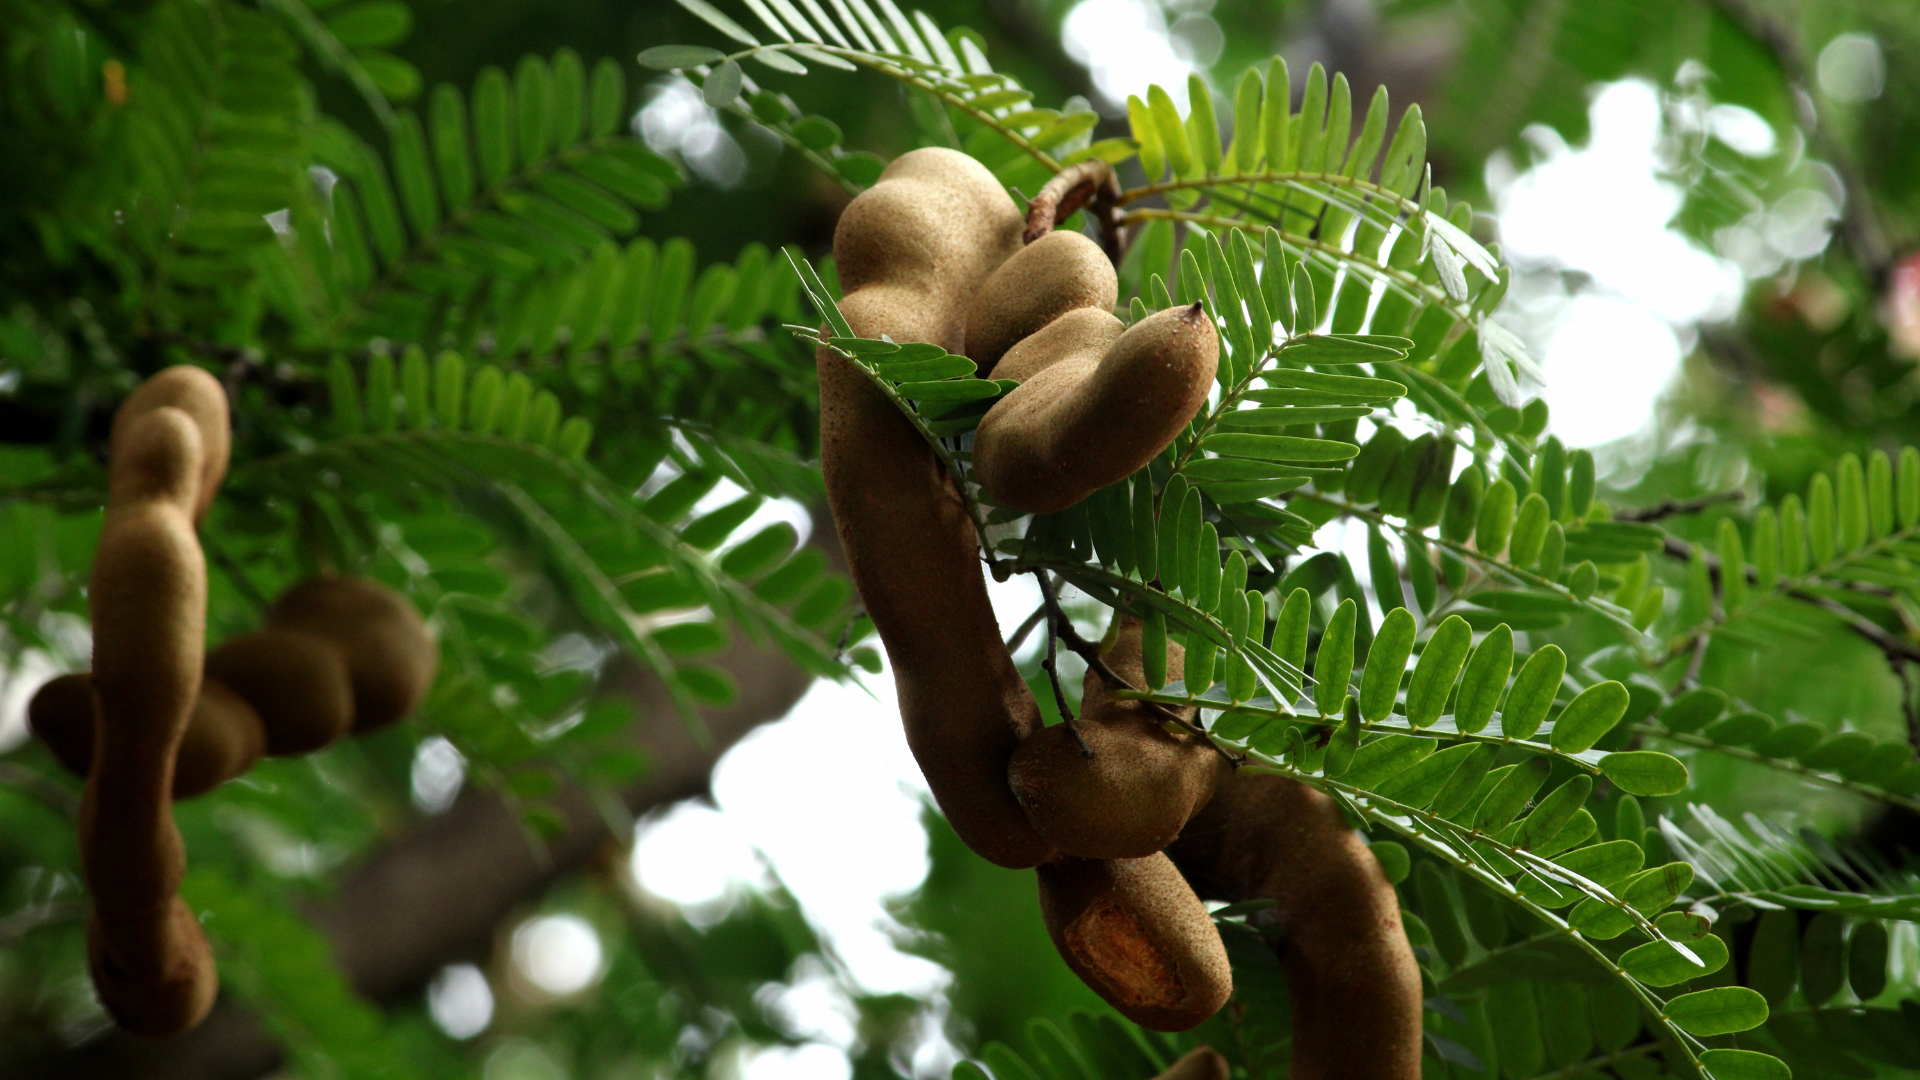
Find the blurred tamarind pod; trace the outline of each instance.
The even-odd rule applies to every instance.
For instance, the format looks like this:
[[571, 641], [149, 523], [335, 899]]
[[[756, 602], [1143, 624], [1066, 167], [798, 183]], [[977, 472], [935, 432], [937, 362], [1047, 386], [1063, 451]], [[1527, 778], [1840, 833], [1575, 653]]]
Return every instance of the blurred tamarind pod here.
[[[381, 727], [412, 711], [432, 681], [438, 649], [422, 620], [403, 596], [362, 578], [311, 578], [287, 590], [269, 613], [270, 620], [311, 626], [331, 636], [280, 626], [232, 638], [207, 654], [200, 690], [176, 756], [171, 796], [176, 800], [197, 796], [250, 769], [262, 755], [285, 756], [311, 753], [350, 733]], [[61, 676], [42, 687], [29, 704], [29, 725], [68, 769], [84, 778], [93, 767], [94, 707], [89, 673]]]
[[82, 866], [95, 904], [88, 926], [89, 964], [101, 1001], [123, 1027], [141, 1035], [168, 1036], [195, 1026], [211, 1007], [219, 983], [208, 943], [191, 911], [176, 894], [185, 869], [185, 850], [171, 814], [175, 761], [200, 690], [205, 630], [206, 567], [194, 528], [224, 474], [229, 442], [225, 394], [217, 380], [199, 369], [177, 366], [152, 378], [122, 405], [115, 418], [110, 447], [108, 501], [88, 594], [94, 641], [92, 688], [98, 718], [91, 773], [83, 796], [79, 827]]
[[[218, 681], [204, 676], [176, 756], [170, 795], [176, 801], [197, 796], [248, 770], [267, 750], [266, 730], [259, 715], [245, 699]], [[34, 735], [46, 743], [63, 766], [76, 775], [86, 778], [92, 770], [95, 734], [95, 710], [91, 673], [82, 672], [60, 676], [41, 687], [29, 703], [29, 723]]]
[[[1032, 867], [1055, 853], [1028, 821], [1006, 782], [1008, 762], [1020, 740], [1040, 727], [1038, 707], [1005, 647], [983, 581], [975, 531], [955, 482], [914, 428], [857, 367], [823, 347], [818, 352], [822, 464], [829, 501], [850, 572], [893, 664], [907, 740], [942, 811], [968, 846], [996, 865]], [[857, 334], [965, 351], [968, 305], [990, 273], [1020, 248], [1022, 218], [994, 176], [971, 157], [948, 149], [926, 148], [901, 155], [842, 213], [833, 239], [837, 271], [846, 294], [839, 308]]]
[[971, 303], [966, 338], [968, 354], [985, 374], [1022, 383], [983, 417], [973, 442], [974, 477], [994, 498], [1030, 513], [1059, 511], [1142, 468], [1180, 433], [1207, 399], [1218, 365], [1218, 335], [1201, 305], [1176, 308], [1148, 317], [1129, 329], [1110, 313], [1117, 296], [1117, 277], [1105, 253], [1082, 233], [1044, 232], [997, 268]]
[[[432, 685], [438, 662], [437, 646], [416, 609], [404, 596], [364, 578], [324, 576], [306, 579], [292, 586], [275, 601], [267, 615], [268, 634], [309, 636], [337, 649], [343, 660], [352, 695], [351, 732], [358, 735], [388, 726], [414, 710]], [[263, 698], [249, 698], [257, 703], [266, 712]], [[270, 729], [270, 746], [276, 737]]]
[[[1019, 744], [1008, 769], [1014, 794], [1041, 835], [1062, 851], [1078, 857], [1105, 859], [1141, 858], [1164, 849], [1214, 793], [1218, 755], [1203, 736], [1173, 728], [1164, 714], [1146, 702], [1109, 700], [1104, 679], [1090, 668], [1083, 682], [1082, 713], [1078, 720], [1045, 728]], [[1103, 657], [1111, 670], [1137, 688], [1145, 685], [1142, 658], [1143, 623], [1136, 617], [1123, 616], [1114, 647]], [[1178, 680], [1184, 674], [1184, 649], [1172, 642], [1167, 645], [1169, 676]], [[1191, 720], [1193, 709], [1183, 709], [1175, 715]]]
[[1200, 1045], [1178, 1059], [1154, 1080], [1229, 1080], [1230, 1074], [1229, 1064], [1223, 1055], [1208, 1045]]
[[1040, 903], [1045, 924], [1064, 961], [1085, 983], [1134, 1023], [1159, 1031], [1186, 1031], [1211, 1017], [1232, 993], [1231, 971], [1224, 947], [1207, 909], [1164, 853], [1137, 859], [1093, 860], [1065, 857], [1038, 867]]
[[1293, 1003], [1292, 1076], [1300, 1080], [1416, 1080], [1420, 1076], [1422, 999], [1419, 973], [1401, 925], [1397, 895], [1359, 835], [1328, 796], [1295, 781], [1271, 775], [1240, 773], [1222, 777], [1214, 797], [1167, 850], [1201, 897], [1236, 902], [1268, 897], [1278, 904], [1272, 916], [1286, 935], [1282, 952]]

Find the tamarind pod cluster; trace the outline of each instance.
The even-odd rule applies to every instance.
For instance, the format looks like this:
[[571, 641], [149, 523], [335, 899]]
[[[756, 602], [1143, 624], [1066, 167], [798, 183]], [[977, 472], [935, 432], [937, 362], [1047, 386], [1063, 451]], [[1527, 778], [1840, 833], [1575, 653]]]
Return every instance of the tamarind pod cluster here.
[[[294, 585], [269, 609], [267, 629], [229, 639], [207, 655], [200, 689], [176, 755], [171, 793], [174, 801], [199, 795], [250, 769], [263, 756], [288, 756], [314, 752], [345, 736], [384, 727], [413, 710], [430, 686], [437, 664], [437, 647], [421, 618], [404, 597], [373, 582], [348, 577], [319, 577]], [[29, 725], [68, 769], [83, 777], [91, 771], [94, 743], [92, 676], [76, 672], [43, 685], [29, 704]]]
[[1204, 906], [1166, 854], [1157, 852], [1144, 858], [1112, 860], [1063, 858], [1038, 867], [1040, 905], [1045, 925], [1063, 959], [1078, 976], [1124, 1015], [1143, 1026], [1168, 1032], [1192, 1028], [1216, 1013], [1232, 992], [1231, 970], [1223, 944]]
[[[1182, 1031], [1210, 1017], [1231, 993], [1231, 974], [1219, 936], [1199, 899], [1160, 850], [1205, 796], [1210, 748], [1177, 743], [1141, 712], [1090, 689], [1102, 776], [1051, 769], [1046, 760], [1072, 732], [1042, 733], [1038, 708], [1002, 642], [980, 570], [976, 535], [956, 483], [913, 427], [859, 369], [825, 347], [819, 350], [823, 473], [850, 571], [893, 664], [908, 741], [944, 814], [970, 848], [1003, 867], [1038, 867], [1042, 907], [1057, 946], [1072, 969], [1125, 1014], [1145, 1026]], [[839, 308], [857, 335], [935, 344], [970, 356], [982, 372], [1004, 370], [1039, 383], [1026, 396], [1038, 424], [1062, 423], [1093, 441], [1094, 452], [1079, 458], [1022, 437], [1018, 417], [999, 426], [1014, 437], [995, 444], [984, 426], [975, 443], [976, 475], [1000, 496], [978, 467], [983, 446], [1015, 478], [1039, 476], [1045, 497], [1076, 501], [1121, 461], [1123, 477], [1151, 458], [1188, 422], [1212, 381], [1218, 341], [1199, 311], [1175, 312], [1128, 338], [1109, 311], [1118, 293], [1112, 268], [1095, 244], [1075, 234], [1051, 234], [1021, 248], [1022, 219], [990, 173], [966, 155], [931, 148], [901, 156], [843, 213], [835, 235], [836, 263], [846, 295]], [[1130, 782], [1151, 814], [1114, 836], [1083, 835], [1076, 823]], [[1023, 777], [1042, 818], [1087, 852], [1127, 852], [1121, 859], [1064, 856], [1014, 795], [1013, 758], [1028, 738], [1041, 740]], [[1143, 433], [1094, 422], [1102, 408], [1131, 419]], [[1153, 790], [1165, 781], [1187, 784], [1184, 801]], [[1140, 680], [1138, 625], [1125, 662]], [[1160, 755], [1144, 772], [1136, 766], [1142, 750]], [[1069, 355], [1079, 361], [1040, 382]], [[1153, 802], [1183, 802], [1172, 814]]]
[[[914, 428], [857, 367], [823, 347], [818, 353], [822, 463], [828, 496], [850, 572], [892, 662], [907, 740], [941, 809], [965, 843], [989, 861], [1014, 869], [1035, 866], [1056, 853], [1026, 819], [1006, 781], [1008, 762], [1020, 740], [1040, 728], [1038, 707], [1004, 646], [980, 568], [975, 530], [954, 480]], [[856, 333], [964, 351], [969, 303], [992, 271], [1020, 248], [1021, 217], [990, 171], [962, 153], [930, 147], [900, 156], [843, 213], [834, 233], [836, 266], [846, 295], [839, 307]]]
[[82, 866], [95, 902], [88, 930], [89, 962], [101, 1000], [123, 1028], [160, 1037], [192, 1027], [210, 1010], [218, 983], [210, 948], [191, 911], [176, 894], [185, 869], [184, 847], [170, 812], [175, 761], [201, 687], [207, 571], [194, 528], [224, 473], [229, 441], [225, 394], [216, 380], [196, 368], [175, 368], [160, 374], [129, 398], [116, 415], [111, 439], [108, 502], [88, 594], [94, 638], [93, 692], [99, 723], [79, 823]]
[[1222, 777], [1215, 796], [1167, 851], [1202, 897], [1235, 902], [1265, 898], [1277, 901], [1276, 916], [1285, 935], [1284, 962], [1294, 1008], [1291, 1076], [1301, 1080], [1416, 1080], [1420, 1076], [1422, 997], [1419, 972], [1402, 928], [1396, 893], [1367, 847], [1330, 798], [1301, 783], [1272, 775], [1244, 773]]
[[995, 499], [1030, 513], [1054, 513], [1137, 471], [1170, 443], [1206, 401], [1218, 363], [1218, 335], [1200, 305], [1160, 312], [1127, 329], [1110, 311], [1117, 296], [1117, 278], [1104, 252], [1081, 233], [1051, 232], [1040, 236], [995, 271], [973, 302], [967, 325], [968, 354], [984, 372], [1022, 384], [990, 409], [974, 434], [974, 477]]
[[[1109, 700], [1103, 678], [1091, 668], [1083, 681], [1082, 715], [1071, 725], [1052, 725], [1027, 738], [1014, 753], [1008, 773], [1016, 797], [1039, 833], [1063, 852], [1077, 857], [1107, 859], [1141, 858], [1163, 850], [1214, 794], [1217, 754], [1203, 736], [1169, 730], [1166, 717], [1145, 702]], [[1141, 620], [1127, 615], [1106, 661], [1113, 672], [1136, 686], [1144, 685]], [[1176, 642], [1167, 644], [1168, 666], [1178, 676], [1183, 671], [1184, 651]], [[1190, 721], [1191, 708], [1175, 714]]]
[[1065, 316], [1017, 345], [999, 366], [1016, 370], [995, 376], [1020, 379], [1022, 384], [990, 409], [979, 425], [974, 442], [974, 475], [988, 492], [1005, 503], [1033, 513], [1055, 513], [1136, 472], [1173, 441], [1205, 403], [1218, 366], [1218, 337], [1201, 304], [1158, 312], [1122, 332], [1118, 320], [1104, 311], [1074, 319]]
[[[240, 696], [217, 681], [205, 677], [177, 751], [170, 794], [174, 801], [195, 797], [248, 770], [266, 751], [266, 733], [252, 707]], [[95, 714], [92, 675], [82, 672], [61, 676], [44, 685], [29, 703], [29, 723], [34, 734], [47, 744], [62, 765], [77, 776], [88, 777], [93, 765]]]
[[1229, 1080], [1230, 1074], [1229, 1064], [1223, 1055], [1208, 1045], [1200, 1045], [1178, 1059], [1153, 1080]]

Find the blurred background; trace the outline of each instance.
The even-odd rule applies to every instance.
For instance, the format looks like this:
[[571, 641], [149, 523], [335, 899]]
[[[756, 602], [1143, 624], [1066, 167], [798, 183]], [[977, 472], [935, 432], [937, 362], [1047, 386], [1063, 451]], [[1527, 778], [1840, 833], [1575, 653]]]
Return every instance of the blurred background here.
[[[1199, 73], [1228, 112], [1230, 81], [1248, 64], [1284, 55], [1298, 87], [1312, 62], [1346, 74], [1359, 98], [1385, 84], [1396, 107], [1422, 106], [1436, 183], [1479, 208], [1476, 231], [1516, 267], [1504, 317], [1542, 363], [1554, 429], [1569, 446], [1595, 449], [1607, 498], [1621, 506], [1736, 492], [1729, 507], [1793, 489], [1840, 451], [1892, 446], [1920, 437], [1920, 264], [1908, 254], [1920, 238], [1920, 6], [1865, 0], [930, 0], [917, 5], [942, 26], [977, 30], [993, 60], [1049, 106], [1082, 97], [1103, 115], [1095, 139], [1126, 134], [1125, 99], [1158, 82], [1186, 106], [1187, 75]], [[1024, 1041], [1029, 1021], [1097, 1003], [1056, 960], [1040, 928], [1029, 874], [995, 870], [967, 853], [928, 807], [884, 671], [857, 684], [814, 683], [733, 722], [744, 734], [703, 774], [677, 781], [635, 822], [630, 844], [603, 843], [567, 873], [541, 877], [482, 938], [442, 947], [378, 993], [389, 1019], [375, 1031], [353, 1005], [313, 1005], [308, 1029], [275, 1031], [292, 1055], [219, 1022], [171, 1057], [63, 1058], [68, 1075], [374, 1075], [395, 1046], [435, 1074], [518, 1080], [673, 1075], [796, 1080], [940, 1076], [987, 1040]], [[642, 232], [691, 238], [704, 265], [757, 242], [825, 254], [846, 193], [766, 130], [708, 108], [691, 84], [634, 65], [639, 50], [667, 43], [722, 44], [707, 25], [668, 0], [339, 0], [316, 10], [379, 9], [389, 17], [376, 73], [400, 99], [562, 46], [620, 63], [639, 87], [631, 126], [652, 147], [682, 164], [691, 182]], [[83, 1043], [105, 1026], [79, 970], [25, 946], [0, 952], [0, 1044]], [[1866, 806], [1720, 760], [1694, 764], [1702, 793], [1727, 811], [1789, 812], [1826, 827], [1872, 827], [1886, 844], [1914, 846], [1912, 821], [1868, 821]], [[922, 140], [911, 102], [892, 82], [822, 71], [789, 91], [844, 130], [844, 145], [890, 158]], [[1773, 688], [1814, 720], [1879, 716], [1897, 733], [1904, 692], [1871, 650], [1843, 640], [1817, 661], [1818, 685]], [[446, 739], [426, 738], [405, 765], [413, 821], [473, 816], [462, 756]], [[311, 881], [318, 895], [365, 838], [290, 842], [264, 817], [230, 823], [287, 878]], [[0, 948], [48, 920], [74, 918], [73, 882], [15, 876], [0, 916]], [[21, 743], [24, 702], [60, 662], [29, 651], [0, 687], [0, 752]], [[381, 129], [351, 86], [312, 71], [322, 107], [376, 141]], [[995, 602], [1009, 633], [1038, 600], [1027, 581], [996, 587]], [[1315, 543], [1363, 553], [1364, 538], [1330, 526]], [[831, 526], [791, 503], [768, 511], [815, 531]], [[271, 957], [252, 957], [249, 976], [281, 995]], [[1711, 512], [1672, 528], [1711, 536]], [[1916, 966], [1910, 925], [1897, 962]], [[1726, 683], [1771, 678], [1758, 670], [1726, 673]]]

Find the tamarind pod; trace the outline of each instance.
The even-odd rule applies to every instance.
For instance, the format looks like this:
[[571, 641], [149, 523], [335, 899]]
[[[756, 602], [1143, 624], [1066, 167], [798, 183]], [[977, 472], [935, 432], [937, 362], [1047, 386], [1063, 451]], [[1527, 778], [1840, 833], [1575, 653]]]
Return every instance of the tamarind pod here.
[[[1083, 858], [1139, 858], [1161, 850], [1177, 836], [1189, 817], [1211, 798], [1216, 777], [1214, 748], [1201, 736], [1168, 732], [1163, 715], [1145, 702], [1110, 700], [1099, 672], [1089, 669], [1083, 683], [1082, 715], [1070, 727], [1061, 723], [1032, 734], [1015, 750], [1007, 773], [1016, 797], [1039, 833], [1063, 852]], [[1135, 687], [1145, 686], [1141, 619], [1124, 617], [1115, 645], [1103, 658], [1112, 670]], [[1183, 650], [1170, 642], [1166, 661], [1174, 678], [1183, 673]], [[1082, 751], [1076, 731], [1092, 754]], [[1189, 720], [1193, 709], [1178, 711]]]
[[[431, 687], [438, 664], [437, 644], [409, 599], [380, 584], [362, 578], [322, 576], [300, 581], [275, 600], [267, 614], [267, 629], [301, 632], [332, 646], [343, 657], [352, 695], [352, 730], [356, 735], [388, 726], [414, 710]], [[285, 734], [294, 747], [319, 736], [330, 721], [314, 719], [296, 735], [292, 724]]]
[[1093, 492], [1136, 472], [1175, 439], [1204, 403], [1214, 380], [1219, 355], [1217, 335], [1201, 304], [1159, 312], [1119, 334], [1096, 360], [1073, 337], [1077, 329], [1104, 318], [1118, 324], [1103, 312], [1065, 317], [1024, 341], [1009, 356], [1016, 370], [1035, 370], [982, 418], [974, 442], [974, 476], [994, 498], [1028, 512], [1050, 513], [1072, 505]]
[[[265, 735], [256, 711], [230, 689], [205, 677], [177, 752], [170, 794], [174, 801], [195, 797], [248, 770], [265, 752]], [[61, 676], [44, 685], [29, 703], [29, 722], [34, 734], [45, 742], [65, 768], [83, 778], [91, 774], [95, 741], [95, 711], [91, 674], [82, 672]]]
[[[1017, 743], [1040, 726], [1038, 707], [1004, 646], [982, 577], [975, 531], [954, 481], [912, 426], [858, 368], [824, 348], [818, 351], [822, 465], [829, 502], [855, 585], [891, 659], [908, 742], [943, 813], [969, 847], [990, 861], [1013, 869], [1034, 866], [1056, 853], [1029, 823], [1007, 784], [1007, 768]], [[992, 269], [1019, 248], [1021, 217], [990, 172], [966, 155], [933, 147], [904, 154], [843, 212], [834, 237], [836, 265], [847, 294], [839, 307], [856, 333], [963, 350], [968, 302]]]
[[28, 723], [30, 731], [46, 745], [60, 764], [72, 774], [84, 778], [91, 772], [94, 746], [94, 708], [90, 675], [84, 671], [60, 676], [42, 685], [30, 700], [28, 706]]
[[164, 369], [144, 381], [117, 409], [110, 439], [109, 461], [121, 459], [123, 442], [137, 418], [165, 406], [177, 408], [191, 418], [201, 437], [199, 479], [192, 517], [197, 523], [210, 506], [228, 466], [231, 440], [227, 398], [223, 386], [211, 373], [190, 365], [177, 365]]
[[1265, 898], [1278, 903], [1270, 916], [1286, 936], [1282, 952], [1293, 1004], [1292, 1076], [1300, 1080], [1416, 1080], [1420, 1076], [1422, 996], [1419, 973], [1401, 925], [1397, 895], [1361, 837], [1327, 796], [1295, 781], [1271, 775], [1241, 773], [1222, 777], [1215, 796], [1167, 851], [1202, 897], [1235, 902]]
[[350, 732], [355, 718], [354, 688], [344, 651], [329, 642], [302, 631], [279, 628], [233, 637], [209, 653], [205, 667], [208, 678], [228, 686], [256, 712], [262, 724], [263, 753], [278, 756], [314, 752]]
[[1230, 1074], [1229, 1064], [1223, 1055], [1209, 1046], [1201, 1045], [1188, 1052], [1157, 1076], [1154, 1080], [1229, 1080]]
[[1097, 244], [1083, 234], [1071, 232], [1047, 233], [1003, 261], [969, 299], [965, 343], [968, 356], [977, 364], [980, 376], [1004, 377], [996, 367], [1006, 353], [1018, 343], [1073, 310], [1089, 308], [1110, 314], [1117, 300], [1118, 286], [1115, 270]]
[[1231, 971], [1223, 944], [1207, 910], [1165, 854], [1157, 853], [1144, 858], [1117, 860], [1060, 859], [1038, 867], [1040, 905], [1046, 927], [1066, 964], [1090, 987], [1134, 1023], [1159, 1031], [1185, 1031], [1209, 1019], [1232, 994]]
[[176, 891], [186, 868], [184, 848], [170, 813], [175, 763], [200, 688], [207, 574], [194, 530], [194, 516], [207, 501], [201, 487], [208, 468], [201, 430], [188, 412], [163, 404], [146, 412], [126, 409], [116, 418], [107, 509], [92, 574], [89, 598], [94, 636], [93, 688], [98, 716], [95, 752], [79, 820], [81, 860], [95, 905], [89, 924], [89, 961], [100, 999], [123, 1027], [140, 1034], [164, 1036], [188, 1029], [205, 1016], [217, 989], [217, 977], [207, 941]]

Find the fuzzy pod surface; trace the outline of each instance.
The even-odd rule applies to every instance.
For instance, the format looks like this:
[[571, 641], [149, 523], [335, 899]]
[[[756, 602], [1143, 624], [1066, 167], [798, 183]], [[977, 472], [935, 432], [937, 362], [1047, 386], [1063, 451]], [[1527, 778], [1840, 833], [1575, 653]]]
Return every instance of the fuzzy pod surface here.
[[1001, 366], [1020, 371], [1021, 385], [996, 404], [981, 421], [974, 443], [974, 476], [995, 498], [1027, 512], [1050, 513], [1075, 504], [1095, 491], [1135, 473], [1175, 439], [1206, 400], [1216, 372], [1219, 353], [1217, 333], [1200, 303], [1159, 312], [1116, 334], [1119, 322], [1103, 310], [1087, 315], [1064, 316], [1016, 346]]
[[1044, 922], [1065, 962], [1092, 988], [1130, 1020], [1155, 1031], [1183, 1031], [1198, 1025], [1214, 1014], [1232, 993], [1231, 971], [1222, 941], [1204, 905], [1165, 854], [1157, 853], [1146, 858], [1118, 860], [1059, 859], [1038, 868], [1040, 901]]
[[357, 577], [321, 576], [300, 581], [281, 595], [267, 611], [268, 631], [288, 631], [309, 636], [336, 649], [343, 659], [352, 691], [352, 733], [359, 734], [386, 727], [414, 710], [431, 686], [438, 666], [438, 647], [416, 609], [404, 596], [373, 581]]
[[1048, 232], [1001, 262], [970, 302], [966, 330], [966, 354], [977, 364], [981, 377], [1017, 377], [1002, 373], [998, 365], [1011, 348], [1068, 313], [1086, 308], [1110, 313], [1119, 295], [1117, 277], [1103, 250], [1084, 234], [1071, 232]]
[[[1144, 702], [1109, 700], [1103, 678], [1090, 668], [1083, 683], [1082, 714], [1072, 728], [1058, 723], [1027, 738], [1015, 752], [1008, 773], [1015, 794], [1037, 830], [1058, 849], [1074, 856], [1103, 859], [1140, 858], [1161, 850], [1177, 837], [1189, 818], [1211, 798], [1217, 777], [1217, 754], [1202, 736], [1167, 731], [1164, 716]], [[1145, 684], [1142, 656], [1143, 622], [1131, 616], [1124, 617], [1114, 647], [1104, 658], [1114, 673], [1137, 687]], [[1169, 678], [1183, 677], [1185, 653], [1178, 644], [1167, 643]], [[1092, 754], [1083, 753], [1074, 736], [1075, 728]]]
[[1235, 902], [1272, 898], [1278, 907], [1254, 918], [1273, 920], [1286, 937], [1281, 950], [1293, 1004], [1292, 1076], [1298, 1080], [1417, 1080], [1421, 1074], [1422, 998], [1420, 975], [1402, 927], [1397, 894], [1365, 843], [1329, 797], [1297, 782], [1277, 776], [1243, 773], [1222, 778], [1215, 796], [1167, 851], [1203, 898]]
[[200, 692], [205, 630], [206, 567], [194, 527], [224, 469], [229, 440], [225, 396], [216, 380], [195, 368], [162, 371], [117, 412], [110, 445], [108, 498], [88, 596], [94, 639], [92, 689], [98, 717], [91, 771], [82, 801], [79, 826], [81, 861], [94, 904], [88, 927], [89, 964], [100, 1000], [122, 1026], [133, 1032], [162, 1038], [192, 1028], [209, 1012], [219, 983], [211, 951], [196, 919], [176, 894], [185, 870], [185, 848], [170, 812], [176, 760]]
[[[245, 699], [217, 680], [204, 677], [176, 755], [170, 797], [176, 801], [200, 795], [252, 767], [266, 751], [265, 731], [258, 715]], [[35, 736], [45, 742], [64, 767], [77, 776], [86, 777], [92, 769], [95, 734], [95, 710], [91, 673], [66, 674], [42, 686], [29, 704], [29, 722]]]
[[[1057, 854], [1029, 822], [1006, 781], [1009, 762], [1020, 741], [1041, 727], [1037, 705], [1004, 646], [980, 569], [975, 531], [955, 482], [914, 428], [856, 366], [823, 347], [816, 354], [820, 388], [821, 455], [828, 499], [852, 577], [892, 663], [908, 742], [943, 813], [969, 848], [1005, 867], [1032, 867]], [[1022, 217], [991, 172], [964, 153], [929, 147], [900, 156], [843, 213], [835, 230], [834, 259], [846, 295], [839, 308], [857, 334], [965, 351], [968, 309], [992, 271], [1021, 249]]]

